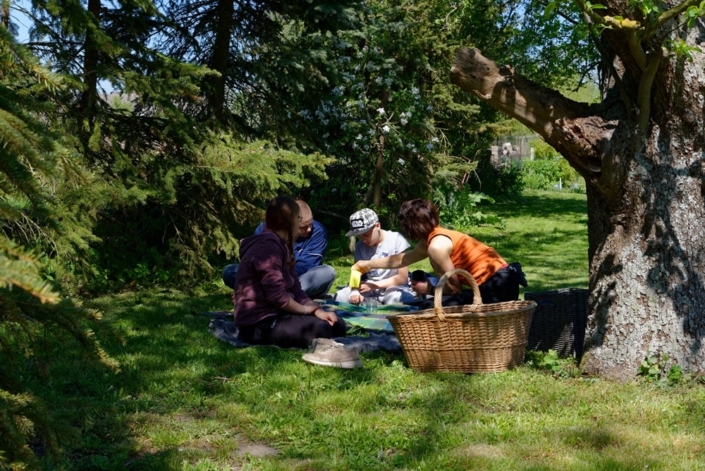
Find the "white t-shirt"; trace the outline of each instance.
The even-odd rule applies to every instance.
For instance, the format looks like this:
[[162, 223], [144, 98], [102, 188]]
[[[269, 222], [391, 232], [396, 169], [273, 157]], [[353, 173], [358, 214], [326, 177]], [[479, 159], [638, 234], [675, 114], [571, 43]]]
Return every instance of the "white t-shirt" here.
[[[400, 233], [382, 230], [383, 236], [383, 240], [378, 246], [374, 247], [368, 246], [361, 241], [357, 242], [354, 255], [355, 261], [377, 259], [386, 257], [390, 255], [395, 255], [403, 252], [410, 247], [409, 243]], [[366, 279], [372, 282], [381, 280], [395, 276], [397, 273], [397, 269], [372, 269], [366, 273]]]

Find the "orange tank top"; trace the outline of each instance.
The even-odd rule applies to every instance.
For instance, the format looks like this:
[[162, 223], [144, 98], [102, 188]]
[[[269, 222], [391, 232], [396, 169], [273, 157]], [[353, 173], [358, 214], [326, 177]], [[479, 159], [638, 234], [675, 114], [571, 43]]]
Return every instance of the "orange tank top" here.
[[470, 236], [457, 231], [446, 229], [437, 226], [428, 236], [426, 244], [428, 246], [433, 238], [440, 235], [448, 237], [451, 241], [453, 246], [450, 258], [455, 268], [459, 268], [468, 271], [475, 279], [478, 285], [482, 284], [501, 268], [507, 264], [505, 260], [491, 247], [484, 244]]

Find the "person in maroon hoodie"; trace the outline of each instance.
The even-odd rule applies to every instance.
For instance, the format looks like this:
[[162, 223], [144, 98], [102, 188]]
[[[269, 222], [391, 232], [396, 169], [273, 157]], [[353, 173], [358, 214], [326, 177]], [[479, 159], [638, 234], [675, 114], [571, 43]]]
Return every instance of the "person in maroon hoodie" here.
[[299, 205], [290, 197], [278, 196], [270, 202], [266, 211], [265, 228], [262, 233], [242, 239], [240, 250], [240, 262], [237, 274], [235, 297], [235, 323], [239, 330], [239, 338], [247, 343], [285, 347], [306, 348], [312, 339], [329, 339], [335, 337], [344, 337], [346, 329], [344, 321], [334, 313], [322, 309], [306, 295], [302, 289], [296, 272], [293, 246], [301, 219]]

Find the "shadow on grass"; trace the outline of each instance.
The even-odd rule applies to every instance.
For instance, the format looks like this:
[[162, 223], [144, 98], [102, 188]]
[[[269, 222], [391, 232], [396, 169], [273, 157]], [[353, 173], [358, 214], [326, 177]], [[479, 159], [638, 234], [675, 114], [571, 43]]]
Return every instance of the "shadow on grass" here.
[[546, 192], [535, 192], [527, 191], [521, 197], [508, 201], [503, 201], [492, 204], [484, 204], [480, 206], [482, 211], [502, 217], [539, 217], [548, 218], [557, 215], [585, 217], [585, 221], [587, 221], [587, 204], [585, 194]]
[[[207, 331], [209, 318], [191, 313], [227, 308], [230, 301], [226, 292], [191, 297], [177, 292], [142, 292], [94, 301], [106, 312], [106, 323], [125, 339], [125, 344], [106, 342], [105, 349], [123, 363], [120, 375], [80, 379], [80, 383], [104, 399], [103, 407], [87, 419], [81, 443], [70, 450], [71, 469], [132, 469], [136, 470], [223, 469], [224, 463], [235, 470], [252, 458], [237, 454], [240, 437], [276, 448], [280, 454], [255, 459], [267, 469], [436, 469], [509, 469], [523, 462], [533, 469], [556, 469], [547, 459], [526, 457], [553, 452], [550, 445], [533, 445], [521, 440], [524, 433], [550, 435], [563, 452], [585, 456], [572, 458], [579, 469], [592, 469], [597, 452], [631, 446], [630, 437], [611, 432], [608, 426], [566, 427], [562, 420], [547, 421], [540, 432], [523, 427], [518, 418], [543, 414], [542, 404], [530, 404], [535, 410], [520, 410], [515, 421], [509, 401], [494, 396], [514, 398], [526, 387], [521, 373], [479, 374], [417, 374], [407, 368], [402, 355], [374, 352], [363, 355], [367, 367], [360, 370], [341, 370], [308, 366], [300, 360], [301, 351], [266, 347], [239, 349], [213, 338]], [[663, 466], [658, 460], [628, 456], [614, 458], [614, 454], [599, 459], [603, 469], [642, 469], [644, 464]], [[84, 374], [79, 367], [66, 372], [68, 383]], [[557, 392], [562, 401], [571, 402], [564, 393]]]

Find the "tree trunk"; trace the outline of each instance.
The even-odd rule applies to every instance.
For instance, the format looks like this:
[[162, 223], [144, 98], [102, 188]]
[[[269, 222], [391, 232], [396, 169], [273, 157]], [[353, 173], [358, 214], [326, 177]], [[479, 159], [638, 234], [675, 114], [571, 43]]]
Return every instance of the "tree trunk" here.
[[[97, 93], [99, 57], [100, 53], [93, 29], [87, 28], [84, 46], [83, 77], [85, 88], [82, 95], [80, 104], [84, 117], [90, 128], [87, 130], [92, 133], [93, 125], [97, 112]], [[96, 31], [100, 29], [101, 8], [102, 10], [101, 0], [88, 0], [88, 21], [92, 22]]]
[[[606, 87], [603, 104], [590, 106], [570, 100], [553, 91], [518, 76], [508, 67], [499, 67], [476, 50], [460, 49], [451, 72], [452, 82], [530, 127], [561, 153], [587, 181], [590, 279], [589, 317], [583, 365], [586, 372], [622, 380], [633, 378], [646, 354], [666, 354], [686, 371], [705, 374], [705, 353], [701, 340], [705, 334], [705, 153], [703, 89], [705, 85], [703, 53], [694, 54], [694, 63], [672, 58], [662, 60], [653, 82], [649, 113], [646, 117], [639, 89], [645, 72], [631, 70], [632, 63], [615, 53], [612, 70], [624, 71]], [[624, 53], [624, 46], [617, 36], [611, 38], [613, 51]], [[701, 30], [691, 30], [688, 43], [694, 45]], [[622, 84], [621, 98], [614, 99], [618, 84]], [[635, 102], [641, 104], [635, 115], [630, 108]]]
[[234, 7], [233, 0], [219, 0], [217, 3], [216, 12], [217, 18], [215, 36], [212, 57], [209, 65], [211, 69], [219, 72], [220, 76], [213, 76], [209, 78], [209, 83], [210, 87], [207, 93], [207, 100], [211, 111], [217, 119], [223, 120], [226, 115], [227, 104], [225, 102], [225, 93], [226, 87], [225, 78], [228, 74], [228, 65], [230, 61], [230, 45], [233, 28], [233, 23]]

